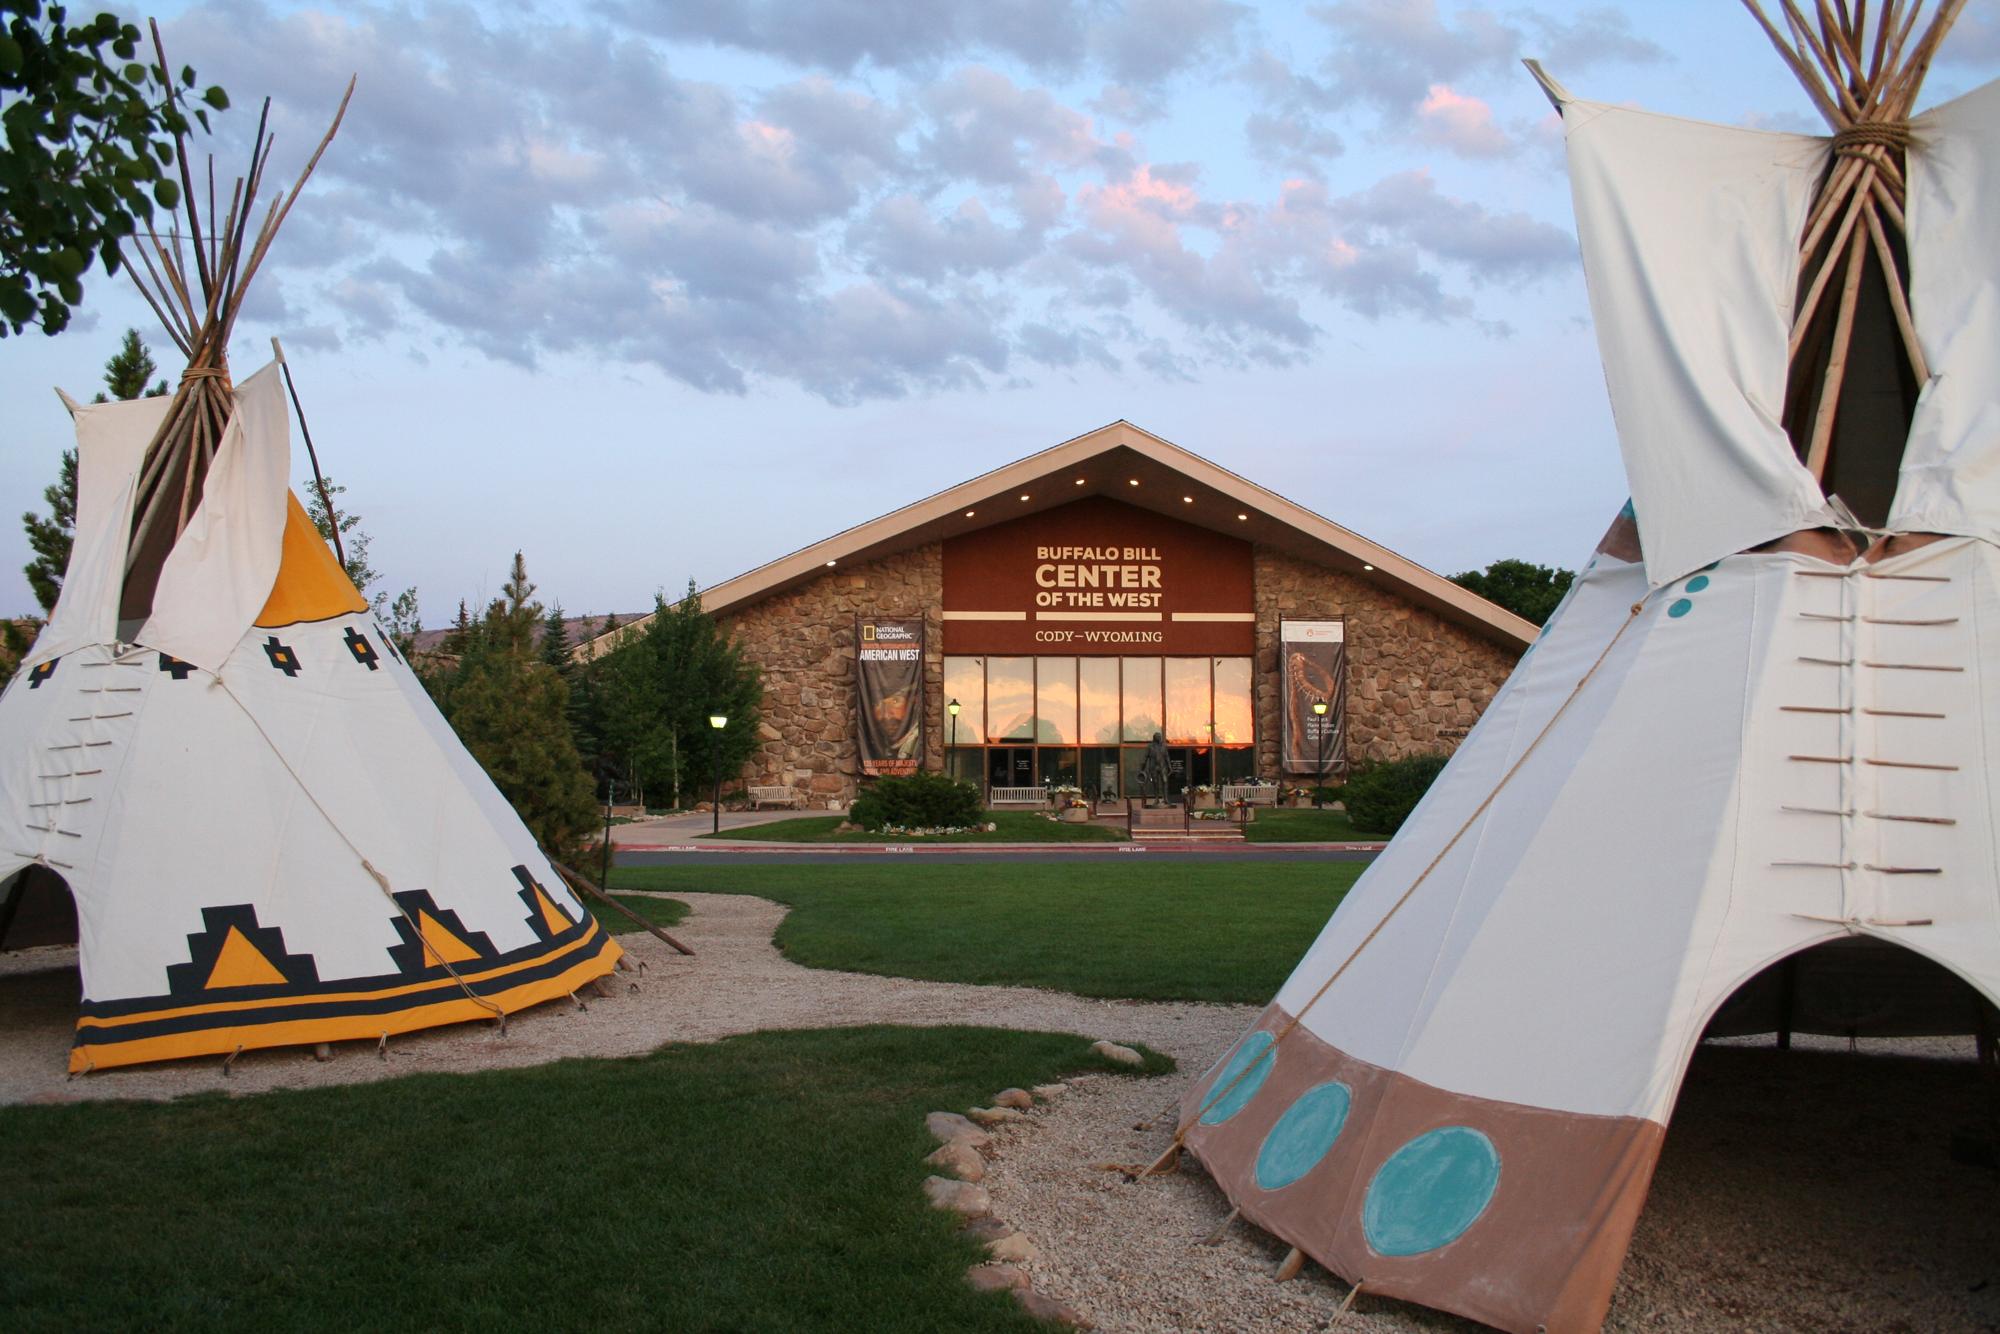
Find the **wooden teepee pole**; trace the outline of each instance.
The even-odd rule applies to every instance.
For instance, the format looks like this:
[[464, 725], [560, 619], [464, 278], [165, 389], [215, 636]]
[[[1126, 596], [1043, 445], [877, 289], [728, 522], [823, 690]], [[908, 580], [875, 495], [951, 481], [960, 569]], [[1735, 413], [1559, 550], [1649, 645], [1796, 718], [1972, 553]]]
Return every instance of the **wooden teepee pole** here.
[[1802, 353], [1827, 293], [1838, 278], [1840, 297], [1803, 459], [1816, 480], [1824, 481], [1853, 340], [1855, 311], [1869, 256], [1874, 255], [1910, 368], [1920, 383], [1929, 378], [1928, 364], [1910, 312], [1904, 279], [1882, 219], [1904, 232], [1907, 185], [1901, 159], [1911, 137], [1907, 119], [1929, 65], [1968, 0], [1941, 0], [1917, 36], [1927, 0], [1886, 0], [1871, 20], [1866, 0], [1808, 0], [1778, 0], [1783, 28], [1766, 13], [1760, 0], [1742, 1], [1832, 128], [1834, 162], [1809, 215], [1801, 244], [1801, 287], [1788, 350], [1794, 364]]

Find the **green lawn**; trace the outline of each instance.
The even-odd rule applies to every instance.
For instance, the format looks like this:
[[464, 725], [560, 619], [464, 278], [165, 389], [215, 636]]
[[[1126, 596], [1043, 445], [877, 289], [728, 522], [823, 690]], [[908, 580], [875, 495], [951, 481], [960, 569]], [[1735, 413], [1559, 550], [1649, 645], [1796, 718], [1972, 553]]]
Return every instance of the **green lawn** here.
[[[684, 918], [689, 911], [688, 905], [677, 900], [619, 894], [613, 894], [613, 898], [662, 928], [670, 927]], [[581, 900], [607, 934], [617, 935], [645, 930], [630, 918], [584, 894]]]
[[1387, 836], [1357, 829], [1344, 811], [1304, 808], [1260, 809], [1246, 831], [1247, 841], [1259, 843], [1365, 841], [1385, 841]]
[[0, 1109], [0, 1213], [18, 1260], [0, 1268], [0, 1307], [9, 1331], [101, 1329], [611, 1329], [845, 1331], [1041, 1331], [1006, 1295], [973, 1293], [962, 1276], [982, 1253], [922, 1198], [925, 1112], [984, 1104], [995, 1091], [1101, 1066], [1080, 1037], [967, 1028], [875, 1028], [760, 1033], [629, 1058], [231, 1098], [216, 1093], [167, 1103], [105, 1102]]
[[621, 889], [758, 894], [792, 906], [775, 939], [789, 958], [806, 966], [954, 982], [1031, 985], [1097, 997], [1262, 1003], [1270, 999], [1366, 864], [1362, 863], [1260, 863], [1219, 856], [1212, 861], [1150, 864], [1136, 853], [1084, 864], [926, 865], [917, 860], [855, 866], [615, 867], [611, 881]]
[[[1124, 839], [1124, 830], [1086, 824], [1069, 824], [1050, 820], [1033, 811], [988, 811], [985, 818], [996, 825], [994, 832], [976, 831], [950, 835], [918, 836], [859, 832], [835, 833], [844, 816], [798, 817], [723, 832], [723, 839], [807, 843], [896, 843], [1116, 842]], [[705, 834], [697, 837], [712, 838], [716, 835]]]

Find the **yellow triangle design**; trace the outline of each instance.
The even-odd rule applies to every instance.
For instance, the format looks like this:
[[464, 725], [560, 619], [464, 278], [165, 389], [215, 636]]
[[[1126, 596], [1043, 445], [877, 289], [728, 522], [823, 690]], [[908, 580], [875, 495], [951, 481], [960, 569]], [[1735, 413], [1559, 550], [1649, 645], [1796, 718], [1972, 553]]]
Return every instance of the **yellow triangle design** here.
[[557, 935], [572, 928], [575, 923], [557, 907], [538, 884], [535, 895], [540, 912], [551, 935]]
[[235, 926], [231, 926], [209, 976], [204, 985], [208, 989], [285, 983], [286, 979]]
[[431, 952], [445, 962], [455, 964], [480, 959], [479, 953], [442, 925], [428, 913], [420, 910], [419, 915], [420, 930]]

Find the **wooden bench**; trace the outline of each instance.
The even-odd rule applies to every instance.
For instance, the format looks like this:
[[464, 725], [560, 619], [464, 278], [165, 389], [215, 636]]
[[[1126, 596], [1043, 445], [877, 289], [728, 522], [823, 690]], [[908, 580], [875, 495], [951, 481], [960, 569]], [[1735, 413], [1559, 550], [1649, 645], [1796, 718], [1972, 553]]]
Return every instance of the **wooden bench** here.
[[753, 810], [769, 805], [802, 808], [802, 797], [793, 787], [776, 785], [762, 786], [752, 785], [746, 789]]
[[1243, 801], [1253, 805], [1276, 805], [1279, 787], [1272, 784], [1226, 784], [1220, 790], [1220, 799], [1225, 805], [1231, 802]]
[[988, 794], [988, 804], [993, 806], [1006, 805], [1046, 805], [1049, 798], [1047, 789], [1037, 786], [1018, 787], [992, 787]]

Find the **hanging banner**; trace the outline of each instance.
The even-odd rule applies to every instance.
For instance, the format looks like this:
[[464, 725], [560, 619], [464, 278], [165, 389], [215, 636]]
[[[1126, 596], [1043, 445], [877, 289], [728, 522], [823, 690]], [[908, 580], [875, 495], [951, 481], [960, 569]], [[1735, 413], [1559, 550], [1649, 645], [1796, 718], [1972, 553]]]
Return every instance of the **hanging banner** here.
[[[1282, 768], [1286, 773], [1316, 776], [1341, 774], [1345, 767], [1345, 707], [1346, 665], [1343, 621], [1281, 621], [1281, 726]], [[1327, 705], [1323, 714], [1314, 711], [1316, 701]]]
[[856, 657], [858, 758], [862, 775], [874, 777], [912, 775], [918, 770], [922, 753], [923, 620], [919, 619], [857, 619]]

